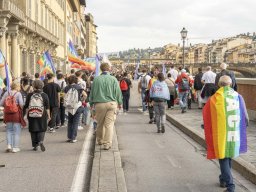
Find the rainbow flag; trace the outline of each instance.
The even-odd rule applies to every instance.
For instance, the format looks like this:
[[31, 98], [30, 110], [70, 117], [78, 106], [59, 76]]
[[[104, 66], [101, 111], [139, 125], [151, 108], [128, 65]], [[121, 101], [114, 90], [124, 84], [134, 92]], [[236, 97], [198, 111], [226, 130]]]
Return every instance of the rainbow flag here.
[[44, 53], [37, 62], [42, 68], [41, 74], [51, 73], [56, 74], [56, 70], [54, 66], [52, 58], [48, 51], [44, 52]]
[[207, 145], [207, 159], [214, 159], [233, 158], [239, 156], [239, 154], [247, 152], [247, 143], [246, 128], [247, 124], [246, 115], [246, 107], [243, 98], [236, 92], [232, 88], [228, 87], [221, 87], [207, 102], [203, 109], [203, 114], [206, 145]]

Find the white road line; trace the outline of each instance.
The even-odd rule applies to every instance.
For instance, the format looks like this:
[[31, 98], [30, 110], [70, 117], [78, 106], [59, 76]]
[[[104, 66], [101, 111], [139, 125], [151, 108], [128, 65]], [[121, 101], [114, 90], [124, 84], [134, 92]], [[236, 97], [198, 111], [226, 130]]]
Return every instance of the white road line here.
[[70, 192], [82, 192], [84, 188], [85, 180], [85, 175], [87, 171], [89, 159], [90, 157], [89, 151], [90, 153], [90, 144], [92, 139], [91, 138], [93, 135], [93, 129], [90, 127], [86, 135], [81, 153], [80, 155], [78, 164], [76, 170], [75, 175], [73, 179], [72, 186]]
[[171, 164], [173, 167], [177, 168], [181, 168], [181, 164], [180, 166], [179, 163], [175, 162], [177, 161], [175, 160], [170, 156], [166, 156], [168, 160]]

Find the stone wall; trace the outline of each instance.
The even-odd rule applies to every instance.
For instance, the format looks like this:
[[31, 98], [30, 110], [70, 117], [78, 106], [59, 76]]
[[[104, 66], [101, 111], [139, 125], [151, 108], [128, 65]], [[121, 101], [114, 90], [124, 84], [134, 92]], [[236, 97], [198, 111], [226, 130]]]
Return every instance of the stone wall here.
[[247, 109], [250, 119], [251, 120], [255, 120], [256, 122], [256, 79], [252, 78], [253, 79], [242, 78], [238, 78], [240, 79], [237, 79], [238, 88], [238, 92], [242, 95], [245, 101]]

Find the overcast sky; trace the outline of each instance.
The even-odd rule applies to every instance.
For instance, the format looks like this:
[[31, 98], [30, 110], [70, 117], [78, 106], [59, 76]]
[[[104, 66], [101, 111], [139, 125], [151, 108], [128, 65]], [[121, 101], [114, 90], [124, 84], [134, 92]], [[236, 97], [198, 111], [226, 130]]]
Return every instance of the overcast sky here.
[[99, 52], [109, 52], [126, 50], [130, 48], [137, 48], [160, 47], [170, 43], [176, 44], [181, 43], [180, 31], [184, 26], [188, 31], [188, 42], [193, 44], [201, 42], [209, 43], [213, 39], [218, 39], [248, 32], [256, 32], [256, 18], [255, 16], [256, 0], [168, 0], [87, 0], [87, 11], [93, 14], [95, 23], [97, 26]]

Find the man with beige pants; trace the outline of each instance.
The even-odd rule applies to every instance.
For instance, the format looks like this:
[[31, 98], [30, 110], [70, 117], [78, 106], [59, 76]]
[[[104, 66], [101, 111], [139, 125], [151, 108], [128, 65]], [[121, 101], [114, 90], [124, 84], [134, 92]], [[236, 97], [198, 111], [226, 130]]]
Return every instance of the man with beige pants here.
[[102, 74], [99, 76], [94, 78], [89, 98], [90, 104], [93, 104], [95, 107], [97, 126], [96, 136], [98, 145], [103, 145], [105, 150], [109, 150], [112, 145], [112, 141], [114, 124], [116, 119], [117, 107], [120, 109], [122, 105], [122, 95], [119, 84], [116, 78], [110, 75], [110, 65], [107, 63], [102, 63], [100, 69], [101, 67]]

